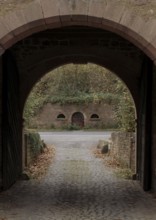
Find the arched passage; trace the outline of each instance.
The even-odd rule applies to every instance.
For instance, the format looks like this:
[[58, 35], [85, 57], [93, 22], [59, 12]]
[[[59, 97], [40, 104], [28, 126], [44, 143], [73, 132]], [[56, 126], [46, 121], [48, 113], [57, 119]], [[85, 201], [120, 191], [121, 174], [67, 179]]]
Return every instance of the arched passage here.
[[[125, 83], [128, 87], [131, 92], [134, 99], [136, 105], [139, 105], [138, 86], [135, 81], [140, 77], [140, 70], [143, 64], [143, 60], [145, 56], [139, 49], [132, 44], [117, 35], [110, 32], [95, 28], [82, 27], [78, 26], [71, 26], [58, 29], [50, 30], [39, 33], [32, 36], [21, 41], [12, 48], [12, 52], [16, 55], [18, 65], [21, 70], [21, 95], [22, 93], [21, 102], [22, 108], [27, 95], [33, 86], [38, 80], [41, 77], [47, 72], [62, 65], [69, 63], [86, 63], [91, 62], [100, 65], [109, 69], [117, 74]], [[24, 77], [27, 81], [26, 85], [23, 79]], [[24, 51], [27, 50], [27, 53]], [[31, 75], [31, 78], [28, 76]]]
[[[154, 169], [155, 164], [151, 162], [151, 150], [154, 156], [155, 148], [152, 139], [155, 140], [152, 130], [152, 100], [153, 100], [151, 87], [152, 83], [153, 63], [156, 57], [155, 37], [156, 35], [155, 29], [156, 23], [155, 19], [147, 21], [136, 15], [123, 5], [118, 6], [113, 2], [80, 0], [78, 1], [56, 1], [42, 0], [40, 1], [33, 1], [15, 11], [5, 14], [5, 16], [0, 18], [0, 25], [1, 29], [0, 40], [0, 49], [2, 55], [9, 47], [14, 57], [18, 67], [19, 83], [16, 83], [20, 90], [20, 96], [19, 101], [20, 105], [19, 112], [19, 117], [21, 120], [23, 107], [27, 96], [35, 82], [44, 74], [46, 70], [54, 68], [62, 64], [70, 62], [77, 62], [82, 63], [90, 61], [106, 67], [114, 71], [126, 83], [130, 90], [136, 103], [138, 116], [138, 158], [137, 175], [145, 190], [149, 190], [151, 187], [155, 190], [155, 174], [153, 173], [153, 181], [151, 186], [151, 174]], [[8, 122], [8, 127], [11, 127], [14, 122], [13, 117], [11, 120], [9, 113], [3, 117], [3, 123]], [[7, 86], [6, 93], [10, 93], [11, 88], [8, 82], [7, 76], [2, 83]], [[51, 41], [50, 47], [44, 39], [46, 37], [51, 38], [53, 35], [56, 40]], [[2, 133], [3, 140], [8, 137], [8, 130]], [[77, 31], [78, 29], [78, 35], [73, 36], [70, 27]], [[10, 148], [8, 142], [3, 142], [3, 150], [6, 146]], [[16, 178], [5, 187], [9, 187], [16, 179]], [[63, 30], [67, 30], [66, 34], [58, 32]], [[8, 113], [12, 107], [8, 104]], [[38, 37], [31, 34], [38, 33]], [[112, 45], [110, 41], [113, 37], [116, 41], [112, 40]], [[3, 105], [7, 100], [3, 99]], [[7, 156], [5, 151], [3, 157]], [[88, 30], [93, 32], [88, 34]], [[3, 71], [3, 76], [7, 73]], [[11, 72], [7, 72], [9, 77]], [[18, 144], [20, 147], [20, 137]], [[21, 173], [19, 168], [18, 174]], [[64, 27], [69, 27], [68, 30]], [[16, 152], [16, 149], [11, 150]]]

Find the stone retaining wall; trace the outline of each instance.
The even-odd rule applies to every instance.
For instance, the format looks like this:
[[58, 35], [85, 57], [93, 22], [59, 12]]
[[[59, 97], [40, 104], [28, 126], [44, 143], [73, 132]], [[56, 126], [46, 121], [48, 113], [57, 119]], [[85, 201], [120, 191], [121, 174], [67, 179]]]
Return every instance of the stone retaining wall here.
[[[2, 157], [2, 119], [0, 116], [0, 144], [1, 142], [0, 151], [0, 188], [2, 185], [2, 169], [3, 165], [2, 162], [3, 164]], [[2, 76], [2, 64], [1, 66], [2, 62], [2, 58], [0, 58], [0, 113], [2, 116], [2, 79], [3, 81]]]
[[118, 160], [121, 165], [122, 166], [126, 168], [130, 168], [135, 174], [136, 164], [136, 155], [135, 138], [135, 133], [131, 132], [113, 132], [111, 136], [111, 143], [110, 150], [111, 154], [114, 158]]
[[24, 142], [25, 154], [23, 160], [24, 158], [24, 163], [25, 167], [26, 167], [33, 163], [33, 162], [39, 155], [42, 151], [43, 147], [43, 143], [40, 138], [40, 135], [38, 133], [34, 132], [26, 132], [24, 135]]
[[[40, 112], [37, 116], [32, 119], [30, 126], [32, 128], [49, 128], [47, 129], [56, 128], [66, 128], [72, 124], [72, 115], [76, 112], [80, 112], [83, 114], [84, 118], [84, 126], [87, 128], [113, 128], [117, 127], [117, 122], [115, 121], [115, 117], [112, 105], [111, 104], [103, 103], [99, 104], [91, 103], [78, 105], [74, 104], [68, 104], [62, 105], [58, 104], [54, 104], [46, 103], [48, 104], [44, 105]], [[57, 118], [58, 114], [63, 114], [65, 118]], [[95, 114], [100, 118], [91, 118], [92, 114], [93, 115]]]

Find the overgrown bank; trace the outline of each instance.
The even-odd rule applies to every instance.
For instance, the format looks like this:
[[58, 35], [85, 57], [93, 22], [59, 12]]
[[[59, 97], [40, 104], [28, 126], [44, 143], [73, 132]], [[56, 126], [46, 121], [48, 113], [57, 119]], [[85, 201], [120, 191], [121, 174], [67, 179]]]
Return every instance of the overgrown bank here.
[[88, 103], [106, 103], [112, 105], [114, 110], [115, 119], [117, 123], [119, 128], [129, 131], [134, 131], [135, 127], [134, 123], [135, 119], [135, 115], [134, 104], [128, 90], [119, 79], [113, 74], [109, 71], [99, 66], [93, 64], [83, 65], [78, 65], [70, 64], [58, 68], [48, 74], [43, 78], [39, 82], [34, 88], [31, 93], [25, 107], [24, 116], [27, 127], [31, 127], [31, 123], [33, 118], [41, 112], [45, 104], [49, 103], [54, 104], [66, 105], [67, 104], [75, 104], [79, 106]]

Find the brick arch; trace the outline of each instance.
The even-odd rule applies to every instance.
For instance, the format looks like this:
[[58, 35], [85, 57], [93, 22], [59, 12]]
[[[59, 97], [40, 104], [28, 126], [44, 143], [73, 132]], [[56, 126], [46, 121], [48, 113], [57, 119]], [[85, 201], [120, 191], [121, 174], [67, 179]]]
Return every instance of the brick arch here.
[[43, 0], [39, 1], [35, 0], [22, 6], [8, 13], [4, 16], [0, 18], [0, 27], [1, 31], [0, 36], [0, 54], [3, 54], [5, 50], [13, 45], [20, 40], [25, 38], [30, 35], [37, 32], [52, 28], [75, 25], [83, 25], [92, 27], [101, 28], [116, 33], [121, 36], [133, 43], [139, 48], [147, 54], [151, 59], [155, 61], [156, 55], [156, 40], [155, 42], [156, 34], [156, 19], [150, 19], [149, 21], [145, 21], [144, 19], [134, 14], [136, 13], [132, 11], [124, 6], [118, 6], [113, 2], [97, 0], [98, 1], [90, 0], [77, 0], [73, 1], [63, 0]]

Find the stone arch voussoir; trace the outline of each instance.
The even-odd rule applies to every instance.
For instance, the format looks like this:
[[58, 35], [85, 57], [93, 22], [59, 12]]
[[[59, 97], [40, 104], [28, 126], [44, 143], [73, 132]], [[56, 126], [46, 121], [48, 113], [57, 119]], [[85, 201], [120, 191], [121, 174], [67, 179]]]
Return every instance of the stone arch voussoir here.
[[90, 26], [105, 29], [114, 32], [127, 39], [134, 44], [148, 55], [151, 59], [155, 61], [156, 57], [156, 19], [151, 20], [147, 21], [140, 17], [135, 15], [135, 12], [129, 10], [124, 7], [126, 6], [118, 6], [111, 1], [106, 3], [106, 1], [98, 0], [77, 0], [73, 1], [65, 0], [35, 0], [29, 3], [28, 3], [21, 7], [17, 8], [10, 12], [0, 17], [0, 54], [3, 54], [5, 50], [10, 47], [18, 41], [25, 38], [30, 35], [41, 31], [46, 29], [53, 28], [58, 28], [64, 26], [78, 25], [85, 26]]

